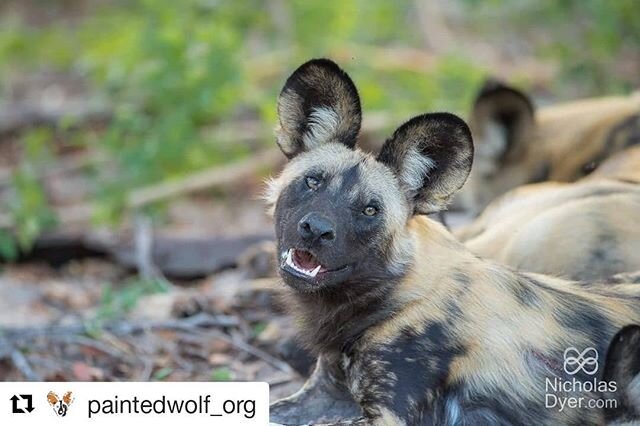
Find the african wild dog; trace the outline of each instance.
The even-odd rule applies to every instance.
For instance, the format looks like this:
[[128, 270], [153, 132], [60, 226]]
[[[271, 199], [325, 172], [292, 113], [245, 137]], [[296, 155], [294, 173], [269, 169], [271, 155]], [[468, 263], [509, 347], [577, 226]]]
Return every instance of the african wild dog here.
[[455, 230], [454, 234], [470, 250], [481, 257], [493, 259], [520, 270], [548, 274], [578, 280], [592, 280], [603, 279], [617, 273], [640, 270], [640, 227], [637, 222], [640, 215], [640, 184], [609, 179], [584, 179], [574, 183], [562, 183], [550, 182], [527, 185], [511, 190], [489, 204], [480, 216], [467, 225]]
[[637, 224], [637, 219], [640, 215], [640, 145], [622, 151], [607, 159], [590, 175], [573, 183], [548, 182], [525, 185], [511, 190], [491, 202], [480, 215], [470, 223], [454, 231], [455, 236], [477, 255], [495, 260], [520, 270], [548, 274], [578, 280], [592, 280], [603, 279], [617, 273], [640, 270], [640, 228]]
[[[606, 160], [591, 175], [573, 183], [548, 182], [525, 185], [511, 190], [492, 201], [480, 215], [469, 223], [453, 230], [454, 235], [473, 253], [485, 258], [489, 258], [522, 271], [541, 273], [577, 280], [589, 281], [605, 279], [620, 272], [640, 270], [640, 227], [636, 224], [640, 213], [640, 145], [621, 152]], [[261, 244], [262, 255], [272, 258], [276, 251], [275, 242]], [[278, 267], [274, 262], [270, 272], [275, 275]]]
[[610, 425], [625, 425], [640, 424], [640, 325], [629, 325], [622, 329], [613, 339], [608, 351], [605, 365], [603, 371], [603, 380], [615, 382], [620, 390], [617, 395], [609, 395], [605, 393], [604, 397], [615, 398], [616, 402], [615, 406], [605, 410], [605, 417]]
[[455, 206], [464, 207], [479, 214], [487, 204], [501, 194], [520, 185], [545, 181], [572, 182], [589, 174], [609, 157], [620, 151], [640, 144], [640, 93], [624, 96], [585, 99], [541, 108], [536, 110], [528, 96], [520, 91], [495, 80], [488, 80], [477, 95], [470, 118], [470, 125], [475, 141], [475, 151], [474, 166], [467, 182], [454, 201]]
[[566, 388], [564, 382], [594, 382], [595, 369], [564, 371], [563, 360], [566, 351], [591, 349], [602, 355], [617, 329], [640, 320], [640, 286], [620, 284], [581, 286], [568, 281], [542, 275], [519, 273], [491, 261], [481, 260], [466, 249], [444, 227], [423, 215], [442, 209], [465, 180], [471, 167], [473, 148], [470, 130], [460, 118], [447, 113], [424, 114], [413, 118], [395, 130], [376, 158], [355, 148], [361, 120], [360, 102], [355, 86], [345, 72], [330, 60], [320, 59], [304, 63], [287, 80], [278, 100], [279, 128], [276, 142], [291, 161], [269, 185], [267, 199], [274, 217], [281, 276], [288, 288], [290, 308], [298, 323], [302, 340], [319, 358], [314, 374], [300, 392], [271, 406], [272, 421], [289, 424], [337, 421], [342, 417], [359, 417], [358, 423], [375, 425], [534, 424], [599, 424], [603, 419], [602, 410], [553, 405], [546, 409], [545, 400], [566, 401], [566, 397], [596, 398], [600, 388]]

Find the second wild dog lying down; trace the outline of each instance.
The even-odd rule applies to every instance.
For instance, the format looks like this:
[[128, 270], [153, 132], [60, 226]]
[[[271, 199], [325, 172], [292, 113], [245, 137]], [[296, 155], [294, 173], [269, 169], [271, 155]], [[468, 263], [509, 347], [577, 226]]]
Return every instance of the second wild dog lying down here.
[[[640, 270], [640, 184], [605, 178], [592, 178], [573, 183], [558, 183], [552, 182], [528, 185], [514, 189], [492, 202], [478, 218], [453, 233], [474, 253], [485, 258], [490, 258], [520, 270], [549, 274], [577, 280], [589, 280], [602, 279], [618, 273]], [[636, 164], [640, 170], [640, 160]]]
[[456, 197], [455, 205], [479, 214], [489, 202], [509, 190], [521, 185], [546, 181], [573, 182], [593, 172], [605, 160], [621, 150], [640, 145], [640, 91], [627, 96], [616, 96], [577, 100], [537, 109], [525, 93], [494, 80], [489, 80], [478, 94], [470, 116], [470, 124], [476, 144], [474, 166], [468, 181]]
[[619, 389], [616, 395], [605, 392], [604, 397], [616, 400], [615, 405], [605, 410], [605, 417], [608, 424], [620, 426], [625, 425], [640, 425], [640, 325], [628, 325], [615, 335], [608, 350], [603, 372], [603, 381], [614, 382]]
[[464, 424], [537, 425], [602, 424], [604, 410], [572, 406], [568, 398], [581, 398], [584, 404], [597, 400], [608, 384], [599, 382], [600, 372], [593, 366], [591, 351], [603, 358], [611, 338], [623, 325], [640, 322], [640, 285], [613, 284], [580, 286], [576, 283], [542, 275], [520, 273], [493, 262], [480, 259], [458, 242], [444, 227], [423, 215], [442, 209], [463, 184], [471, 167], [473, 148], [470, 130], [460, 118], [447, 113], [427, 114], [412, 118], [393, 133], [376, 157], [354, 148], [361, 121], [360, 101], [355, 86], [346, 73], [330, 60], [313, 60], [299, 67], [287, 80], [278, 100], [279, 121], [278, 144], [290, 161], [269, 187], [267, 199], [273, 212], [282, 279], [289, 289], [289, 306], [300, 328], [299, 336], [319, 359], [315, 372], [301, 392], [275, 403], [271, 409], [272, 421], [289, 425], [341, 421], [340, 417], [357, 417], [356, 424], [377, 425], [453, 425]]

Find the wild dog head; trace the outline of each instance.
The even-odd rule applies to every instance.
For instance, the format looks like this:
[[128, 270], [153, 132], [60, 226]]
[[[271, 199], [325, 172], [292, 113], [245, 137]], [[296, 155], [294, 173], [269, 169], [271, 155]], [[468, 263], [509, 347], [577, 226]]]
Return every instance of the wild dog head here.
[[638, 95], [585, 99], [536, 109], [528, 95], [497, 80], [489, 79], [478, 93], [471, 112], [469, 121], [475, 141], [475, 151], [474, 166], [469, 179], [456, 201], [456, 205], [479, 212], [493, 199], [511, 189], [524, 184], [545, 181], [573, 182], [588, 175], [598, 168], [606, 159], [618, 152], [640, 144], [640, 99]]
[[267, 200], [274, 215], [281, 274], [286, 284], [302, 292], [330, 294], [335, 289], [356, 293], [376, 290], [376, 284], [387, 283], [391, 277], [401, 275], [410, 265], [413, 254], [406, 226], [412, 215], [432, 213], [444, 208], [452, 196], [464, 183], [471, 167], [473, 148], [470, 131], [461, 119], [449, 113], [426, 114], [412, 118], [397, 129], [385, 143], [377, 157], [355, 148], [361, 122], [360, 98], [354, 84], [346, 73], [330, 60], [316, 59], [303, 64], [287, 80], [278, 99], [279, 127], [277, 131], [277, 144], [290, 160], [280, 176], [270, 182]]
[[617, 391], [614, 395], [605, 395], [605, 397], [614, 397], [617, 402], [616, 407], [608, 407], [605, 411], [606, 420], [612, 424], [625, 424], [625, 422], [640, 422], [640, 325], [631, 325], [625, 327], [616, 334], [612, 341], [608, 350], [603, 376], [603, 380], [616, 383]]
[[66, 392], [63, 396], [61, 400], [56, 393], [50, 391], [47, 395], [47, 399], [56, 414], [61, 417], [65, 417], [69, 408], [73, 401], [73, 397], [72, 392]]

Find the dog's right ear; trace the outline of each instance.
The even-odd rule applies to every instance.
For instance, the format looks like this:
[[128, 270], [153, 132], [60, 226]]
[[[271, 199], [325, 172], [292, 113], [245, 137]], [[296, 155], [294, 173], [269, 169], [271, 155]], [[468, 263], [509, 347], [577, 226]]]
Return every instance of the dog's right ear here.
[[288, 158], [292, 158], [302, 152], [310, 150], [324, 143], [333, 142], [341, 143], [352, 149], [355, 145], [361, 124], [361, 109], [359, 96], [356, 87], [348, 75], [333, 62], [327, 59], [314, 59], [300, 66], [287, 80], [279, 96], [278, 105], [279, 127], [276, 132], [278, 145]]
[[609, 395], [605, 394], [606, 398], [613, 397], [617, 400], [616, 406], [605, 409], [605, 417], [607, 421], [619, 421], [640, 420], [640, 325], [630, 325], [625, 327], [614, 336], [608, 350], [603, 375], [603, 381], [616, 383], [617, 391]]
[[427, 214], [444, 210], [453, 195], [465, 182], [471, 169], [473, 158], [473, 142], [470, 130], [462, 119], [450, 113], [432, 113], [414, 117], [398, 128], [382, 147], [377, 159], [394, 171], [415, 214]]

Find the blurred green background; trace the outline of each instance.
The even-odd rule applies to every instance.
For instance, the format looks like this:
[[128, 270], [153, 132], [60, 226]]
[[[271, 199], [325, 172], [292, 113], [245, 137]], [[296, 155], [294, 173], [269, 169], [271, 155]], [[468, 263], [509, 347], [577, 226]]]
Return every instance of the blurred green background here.
[[[87, 179], [82, 198], [91, 201], [91, 219], [94, 224], [116, 224], [126, 215], [125, 200], [129, 189], [173, 179], [219, 164], [227, 164], [273, 144], [272, 130], [276, 123], [275, 100], [285, 78], [297, 65], [310, 58], [324, 56], [336, 59], [357, 82], [366, 116], [384, 114], [391, 129], [408, 117], [428, 110], [449, 110], [465, 115], [477, 89], [487, 75], [496, 75], [532, 91], [541, 102], [637, 90], [640, 80], [640, 4], [633, 0], [503, 0], [409, 1], [361, 0], [330, 1], [280, 0], [112, 0], [3, 0], [0, 4], [0, 104], [8, 110], [34, 99], [56, 105], [69, 98], [80, 98], [109, 110], [109, 119], [93, 125], [75, 121], [73, 113], [60, 118], [56, 126], [30, 126], [5, 137], [19, 150], [0, 162], [7, 170], [7, 181], [0, 193], [0, 256], [11, 259], [21, 250], [27, 250], [38, 235], [61, 221], [49, 195], [41, 171], [69, 153], [87, 153], [83, 173]], [[37, 84], [30, 84], [40, 76], [62, 82], [61, 93], [39, 92]], [[252, 131], [252, 138], [237, 138], [238, 132]], [[161, 205], [149, 208], [153, 214], [163, 211]]]

